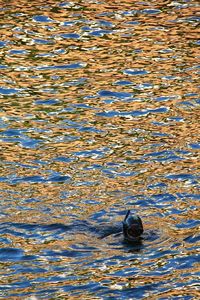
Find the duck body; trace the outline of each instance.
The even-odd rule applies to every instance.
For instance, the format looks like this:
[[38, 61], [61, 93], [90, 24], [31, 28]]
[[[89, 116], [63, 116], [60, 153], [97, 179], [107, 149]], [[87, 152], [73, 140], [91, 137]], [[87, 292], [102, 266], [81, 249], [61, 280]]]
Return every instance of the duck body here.
[[93, 235], [100, 239], [104, 239], [110, 236], [112, 236], [117, 239], [121, 240], [122, 237], [125, 242], [134, 243], [132, 244], [137, 243], [142, 239], [141, 235], [143, 234], [143, 225], [141, 219], [138, 215], [132, 214], [130, 210], [128, 210], [123, 221], [112, 224], [104, 223], [94, 223], [87, 220], [77, 220], [72, 224], [68, 225], [68, 230], [74, 233], [80, 233], [87, 234], [87, 232], [89, 232]]
[[132, 214], [130, 210], [128, 210], [122, 223], [120, 222], [116, 224], [107, 225], [105, 224], [95, 227], [95, 231], [100, 235], [100, 239], [103, 239], [109, 236], [122, 237], [125, 242], [134, 243], [136, 243], [140, 241], [142, 237], [141, 236], [143, 233], [143, 226], [141, 218], [138, 215]]

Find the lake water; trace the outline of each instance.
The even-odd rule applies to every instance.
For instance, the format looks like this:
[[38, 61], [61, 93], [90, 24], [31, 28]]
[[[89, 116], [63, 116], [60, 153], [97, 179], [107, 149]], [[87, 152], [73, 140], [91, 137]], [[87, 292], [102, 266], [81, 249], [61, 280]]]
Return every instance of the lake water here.
[[[0, 65], [0, 148], [0, 299], [7, 299], [163, 299], [199, 299], [199, 207], [200, 133], [199, 64], [198, 1], [183, 0], [179, 1], [77, 1], [73, 2], [51, 1], [21, 1], [0, 1], [1, 32], [0, 41], [1, 60]], [[107, 228], [116, 224], [120, 226], [128, 208], [143, 219], [145, 235], [140, 243], [129, 245], [123, 242], [123, 236], [113, 233], [100, 239]]]

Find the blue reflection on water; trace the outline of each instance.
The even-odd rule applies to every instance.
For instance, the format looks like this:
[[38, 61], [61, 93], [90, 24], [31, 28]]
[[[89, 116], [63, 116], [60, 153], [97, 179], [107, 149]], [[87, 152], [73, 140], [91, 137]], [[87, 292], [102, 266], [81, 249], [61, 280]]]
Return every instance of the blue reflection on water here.
[[44, 105], [54, 105], [59, 103], [60, 101], [57, 99], [49, 99], [45, 100], [35, 100], [35, 104]]
[[67, 33], [59, 35], [64, 39], [79, 39], [80, 37], [80, 35], [75, 33]]
[[148, 71], [141, 69], [128, 69], [124, 71], [124, 74], [135, 76], [145, 75], [148, 74]]
[[60, 70], [65, 69], [77, 69], [81, 68], [85, 66], [83, 63], [72, 63], [74, 64], [61, 65], [47, 66], [43, 66], [35, 67], [36, 70], [51, 70], [62, 69]]
[[6, 46], [7, 44], [7, 42], [5, 41], [0, 41], [0, 48], [2, 48]]
[[36, 15], [38, 16], [34, 16], [33, 19], [34, 21], [39, 22], [50, 22], [54, 21], [50, 18], [44, 15]]
[[99, 96], [101, 97], [105, 97], [109, 96], [109, 97], [124, 98], [131, 97], [132, 95], [131, 93], [123, 92], [113, 92], [105, 90], [103, 90], [99, 92]]
[[0, 87], [0, 94], [7, 96], [8, 95], [12, 95], [16, 94], [21, 90], [17, 89], [11, 88], [6, 88]]
[[0, 251], [0, 260], [3, 261], [8, 260], [12, 260], [16, 261], [19, 260], [23, 257], [24, 253], [25, 252], [21, 249], [9, 248], [1, 248]]

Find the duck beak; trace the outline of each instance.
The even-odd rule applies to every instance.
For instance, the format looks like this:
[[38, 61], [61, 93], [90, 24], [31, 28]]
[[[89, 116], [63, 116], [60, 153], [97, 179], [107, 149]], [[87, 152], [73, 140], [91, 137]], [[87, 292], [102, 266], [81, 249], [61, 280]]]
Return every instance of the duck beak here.
[[129, 228], [127, 220], [130, 213], [130, 210], [128, 210], [125, 217], [123, 223], [122, 221], [123, 227], [123, 233], [126, 238], [127, 236], [128, 226]]
[[128, 210], [124, 219], [124, 222], [126, 222], [126, 220], [127, 220], [130, 213], [130, 210]]

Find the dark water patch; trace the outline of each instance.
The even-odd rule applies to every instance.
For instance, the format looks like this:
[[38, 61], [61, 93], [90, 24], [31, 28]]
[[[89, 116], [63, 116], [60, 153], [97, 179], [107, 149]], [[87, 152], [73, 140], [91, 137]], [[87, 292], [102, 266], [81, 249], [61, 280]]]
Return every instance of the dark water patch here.
[[[109, 234], [113, 234], [121, 232], [122, 228], [122, 223], [110, 224], [103, 219], [103, 224], [101, 220], [100, 215], [95, 214], [88, 220], [79, 220], [71, 218], [71, 222], [68, 224], [57, 223], [47, 224], [36, 224], [19, 223], [9, 222], [0, 224], [0, 232], [5, 234], [7, 233], [18, 236], [23, 236], [27, 238], [29, 237], [32, 238], [37, 236], [34, 234], [42, 235], [42, 233], [47, 233], [50, 235], [57, 235], [65, 233], [74, 234], [78, 234], [82, 233], [87, 234], [93, 233], [95, 238], [102, 238], [109, 235]], [[79, 244], [73, 246], [74, 250], [80, 248], [84, 250], [86, 246], [85, 244], [81, 245]], [[103, 212], [101, 212], [101, 216], [104, 216]], [[91, 248], [87, 244], [88, 249]]]

